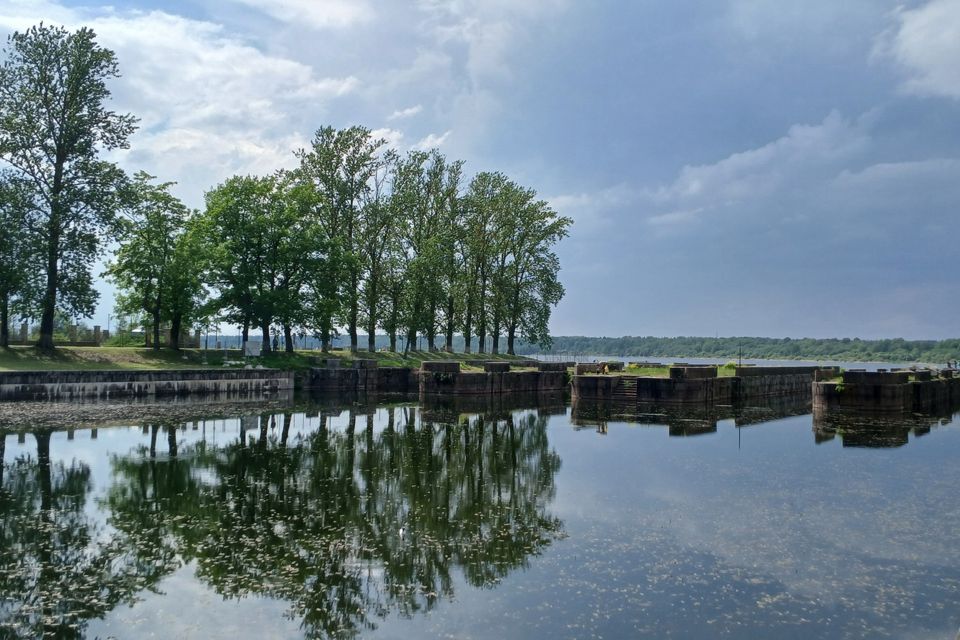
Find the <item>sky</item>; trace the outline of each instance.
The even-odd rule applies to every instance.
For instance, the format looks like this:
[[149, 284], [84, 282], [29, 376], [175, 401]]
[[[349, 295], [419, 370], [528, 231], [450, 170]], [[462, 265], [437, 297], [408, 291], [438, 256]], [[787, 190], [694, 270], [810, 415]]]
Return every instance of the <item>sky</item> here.
[[[570, 235], [557, 246], [566, 295], [550, 321], [553, 335], [761, 336], [937, 339], [960, 336], [960, 224], [960, 0], [809, 0], [791, 3], [775, 0], [574, 1], [570, 0], [284, 0], [112, 1], [0, 0], [0, 37], [39, 22], [95, 29], [100, 44], [116, 51], [123, 77], [111, 83], [113, 109], [138, 115], [141, 128], [114, 158], [125, 168], [179, 183], [174, 192], [192, 207], [202, 207], [204, 192], [234, 174], [263, 174], [295, 164], [294, 151], [307, 146], [319, 126], [367, 125], [399, 150], [437, 147], [449, 157], [466, 160], [466, 173], [501, 170], [575, 220]], [[93, 322], [105, 325], [112, 306], [112, 288], [101, 282], [102, 300]]]

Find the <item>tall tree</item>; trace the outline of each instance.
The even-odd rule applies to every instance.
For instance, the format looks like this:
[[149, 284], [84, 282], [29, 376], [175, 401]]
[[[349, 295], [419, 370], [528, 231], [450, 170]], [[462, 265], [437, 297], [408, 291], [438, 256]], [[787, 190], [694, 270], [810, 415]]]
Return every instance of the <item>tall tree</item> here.
[[545, 201], [535, 199], [535, 191], [526, 189], [516, 189], [512, 210], [512, 222], [505, 240], [505, 244], [509, 257], [503, 276], [504, 303], [508, 353], [514, 355], [516, 336], [520, 333], [525, 340], [549, 347], [550, 336], [548, 330], [551, 307], [558, 303], [565, 292], [557, 277], [560, 267], [558, 258], [552, 250], [553, 245], [567, 235], [572, 219], [558, 215]]
[[362, 314], [368, 337], [368, 348], [371, 352], [375, 350], [376, 330], [381, 325], [380, 313], [383, 308], [382, 299], [388, 290], [390, 261], [391, 243], [397, 232], [397, 220], [387, 194], [387, 180], [390, 172], [397, 159], [396, 154], [392, 151], [385, 154], [378, 170], [372, 177], [370, 190], [365, 199], [361, 218], [359, 247], [363, 282], [361, 295], [363, 304]]
[[[383, 162], [379, 152], [386, 140], [373, 138], [370, 130], [364, 127], [356, 126], [340, 130], [325, 126], [316, 132], [311, 148], [297, 153], [301, 163], [300, 172], [303, 177], [313, 182], [320, 200], [318, 210], [328, 242], [339, 240], [344, 252], [341, 263], [343, 268], [341, 277], [337, 278], [343, 298], [344, 323], [349, 334], [351, 351], [357, 351], [360, 307], [361, 261], [360, 257], [361, 219], [364, 197], [371, 188], [371, 181]], [[329, 347], [329, 336], [324, 336], [324, 347]]]
[[466, 249], [467, 254], [465, 296], [464, 335], [468, 350], [472, 332], [476, 328], [478, 340], [478, 353], [485, 353], [487, 333], [491, 317], [490, 290], [496, 276], [494, 267], [496, 251], [497, 226], [504, 222], [501, 213], [504, 209], [504, 195], [508, 182], [507, 177], [498, 172], [481, 172], [471, 180], [465, 202], [467, 216], [465, 223], [467, 236]]
[[[189, 210], [169, 191], [173, 183], [152, 184], [153, 176], [140, 172], [134, 176], [132, 202], [120, 245], [114, 261], [108, 265], [107, 273], [124, 295], [118, 299], [128, 301], [133, 308], [124, 310], [131, 312], [144, 311], [151, 319], [154, 351], [159, 349], [161, 324], [171, 319], [175, 299], [191, 292], [182, 290], [188, 283], [189, 274], [182, 273], [188, 265], [181, 264], [187, 257], [177, 250], [185, 231]], [[171, 346], [175, 343], [179, 334], [171, 332]]]
[[224, 319], [242, 326], [243, 342], [247, 342], [250, 327], [259, 317], [255, 305], [260, 272], [257, 263], [257, 256], [262, 252], [264, 227], [259, 202], [264, 190], [259, 180], [252, 177], [234, 176], [205, 194], [206, 206], [198, 224], [201, 233], [206, 240], [203, 252], [208, 282], [216, 289], [216, 298], [213, 303], [224, 315]]
[[89, 270], [102, 248], [104, 231], [114, 226], [118, 200], [118, 187], [124, 180], [123, 172], [115, 165], [100, 159], [101, 152], [124, 147], [137, 122], [133, 116], [113, 113], [105, 105], [110, 96], [106, 81], [119, 75], [114, 53], [96, 44], [94, 31], [84, 27], [75, 32], [42, 25], [11, 34], [0, 71], [0, 157], [21, 177], [28, 181], [43, 215], [42, 226], [36, 231], [44, 250], [45, 285], [41, 303], [40, 347], [53, 348], [54, 315], [58, 306], [75, 315], [90, 315], [96, 299]]

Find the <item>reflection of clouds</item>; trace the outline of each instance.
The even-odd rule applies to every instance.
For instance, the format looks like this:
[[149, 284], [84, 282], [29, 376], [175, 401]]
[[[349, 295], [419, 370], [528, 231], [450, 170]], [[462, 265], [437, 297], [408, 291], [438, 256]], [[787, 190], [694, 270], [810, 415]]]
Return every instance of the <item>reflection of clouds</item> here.
[[[558, 505], [558, 513], [567, 520], [572, 540], [582, 541], [572, 553], [594, 555], [587, 575], [578, 577], [584, 586], [598, 580], [623, 588], [626, 577], [618, 567], [631, 566], [629, 592], [614, 599], [643, 607], [645, 621], [694, 627], [710, 620], [733, 635], [737, 628], [757, 630], [797, 627], [810, 637], [841, 637], [855, 626], [857, 635], [872, 629], [887, 633], [919, 627], [942, 630], [951, 626], [950, 607], [960, 585], [960, 563], [952, 534], [960, 525], [960, 510], [953, 508], [959, 472], [930, 460], [917, 444], [894, 452], [842, 450], [839, 443], [814, 448], [807, 416], [750, 428], [747, 449], [737, 452], [735, 431], [722, 424], [717, 438], [692, 452], [690, 442], [663, 438], [665, 428], [631, 428], [611, 422], [604, 464], [606, 487], [628, 487], [606, 494], [602, 509], [591, 509], [596, 523], [583, 532], [567, 514], [568, 492]], [[947, 459], [957, 451], [957, 432], [934, 432], [921, 441]], [[590, 500], [600, 486], [578, 487], [579, 499]], [[593, 434], [579, 433], [575, 447], [589, 447]], [[567, 471], [574, 464], [559, 442]], [[695, 612], [672, 602], [683, 600], [697, 607]]]
[[127, 637], [141, 635], [148, 636], [162, 629], [164, 638], [228, 638], [289, 639], [301, 637], [298, 622], [284, 615], [288, 606], [282, 601], [265, 598], [259, 599], [255, 608], [240, 600], [226, 600], [207, 586], [195, 579], [196, 564], [191, 562], [178, 569], [157, 585], [159, 593], [144, 592], [136, 607], [118, 607], [106, 620], [92, 620], [88, 628], [88, 637]]

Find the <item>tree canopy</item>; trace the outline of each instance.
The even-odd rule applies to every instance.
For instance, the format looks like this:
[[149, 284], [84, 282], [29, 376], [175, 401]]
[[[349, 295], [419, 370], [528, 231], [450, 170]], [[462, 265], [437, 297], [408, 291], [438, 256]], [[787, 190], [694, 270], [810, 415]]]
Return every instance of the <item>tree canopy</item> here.
[[114, 52], [99, 46], [91, 29], [72, 31], [42, 24], [11, 35], [0, 69], [0, 222], [14, 232], [0, 240], [0, 320], [4, 326], [0, 342], [8, 343], [11, 313], [23, 319], [39, 319], [39, 346], [51, 348], [57, 315], [91, 316], [97, 300], [92, 267], [114, 240], [118, 245], [105, 273], [118, 287], [117, 312], [137, 317], [159, 349], [162, 330], [169, 330], [170, 344], [177, 348], [182, 328], [222, 321], [242, 327], [244, 341], [258, 328], [265, 352], [273, 349], [281, 336], [286, 349], [292, 350], [295, 336], [317, 336], [326, 349], [340, 330], [348, 335], [351, 350], [358, 350], [360, 331], [367, 333], [367, 348], [373, 349], [378, 330], [389, 335], [391, 349], [412, 349], [424, 338], [429, 349], [453, 349], [455, 333], [464, 335], [466, 350], [499, 352], [504, 336], [510, 354], [518, 337], [547, 346], [550, 311], [563, 295], [554, 245], [567, 234], [572, 221], [556, 213], [535, 191], [493, 171], [467, 177], [464, 161], [449, 159], [437, 149], [398, 152], [364, 126], [320, 126], [307, 149], [291, 150], [298, 166], [266, 175], [234, 175], [206, 192], [204, 210], [193, 213], [173, 194], [174, 183], [140, 172], [129, 178], [118, 166], [102, 159], [104, 151], [126, 147], [137, 118], [108, 110], [108, 81], [120, 75]]

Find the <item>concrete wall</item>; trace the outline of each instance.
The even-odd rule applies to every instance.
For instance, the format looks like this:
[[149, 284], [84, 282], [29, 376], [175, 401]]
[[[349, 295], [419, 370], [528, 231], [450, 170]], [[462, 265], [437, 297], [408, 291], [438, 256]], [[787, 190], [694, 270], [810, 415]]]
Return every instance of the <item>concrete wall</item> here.
[[403, 367], [371, 367], [343, 368], [335, 367], [333, 368], [312, 368], [304, 382], [304, 388], [327, 394], [384, 393], [413, 393], [418, 391], [417, 370]]
[[293, 388], [294, 382], [292, 372], [265, 369], [261, 370], [197, 370], [130, 371], [57, 371], [35, 372], [0, 372], [0, 400], [65, 400], [69, 399], [234, 393], [269, 393]]
[[813, 406], [815, 414], [827, 412], [848, 413], [872, 413], [885, 414], [933, 413], [960, 407], [960, 378], [946, 377], [923, 381], [899, 382], [903, 378], [892, 372], [854, 377], [860, 382], [846, 382], [846, 371], [844, 383], [813, 382]]
[[[793, 396], [809, 397], [811, 383], [815, 368], [785, 368], [788, 372], [780, 374], [777, 368], [770, 368], [758, 375], [726, 377], [716, 377], [716, 368], [692, 367], [671, 367], [671, 378], [631, 376], [610, 376], [578, 375], [573, 377], [572, 394], [574, 398], [601, 400], [605, 399], [628, 403], [679, 404], [723, 404], [746, 403], [759, 399]], [[794, 369], [802, 369], [802, 372], [793, 372]]]
[[419, 372], [419, 393], [429, 395], [471, 395], [529, 393], [542, 393], [554, 391], [563, 391], [566, 387], [566, 372], [519, 371], [499, 372], [464, 372], [426, 371]]

